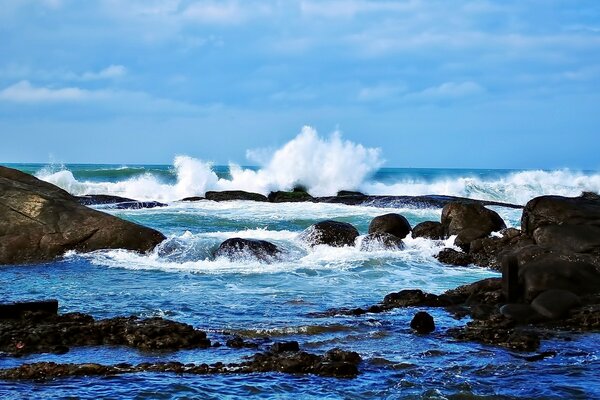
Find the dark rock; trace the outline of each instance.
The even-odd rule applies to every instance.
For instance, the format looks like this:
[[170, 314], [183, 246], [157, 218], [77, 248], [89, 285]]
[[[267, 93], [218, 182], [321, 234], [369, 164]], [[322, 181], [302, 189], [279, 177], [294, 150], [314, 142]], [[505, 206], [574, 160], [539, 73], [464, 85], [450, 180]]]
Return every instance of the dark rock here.
[[103, 249], [124, 249], [145, 252], [152, 249], [165, 238], [160, 232], [89, 208], [80, 204], [76, 198], [60, 188], [14, 169], [0, 167], [0, 264], [31, 263], [52, 260], [70, 250], [85, 252]]
[[356, 191], [340, 190], [342, 191], [338, 191], [336, 196], [339, 197], [345, 197], [352, 196], [361, 197], [365, 197], [366, 195], [360, 192]]
[[310, 245], [313, 246], [325, 244], [331, 246], [339, 247], [346, 246], [354, 246], [355, 241], [359, 234], [355, 227], [348, 223], [329, 220], [325, 220], [313, 225], [306, 229], [301, 235], [301, 239]]
[[440, 301], [437, 295], [426, 293], [417, 289], [408, 289], [386, 295], [383, 301], [383, 305], [389, 308], [396, 308], [412, 306], [440, 306]]
[[451, 336], [459, 340], [479, 342], [481, 343], [501, 346], [520, 351], [534, 351], [540, 346], [540, 334], [534, 330], [516, 327], [506, 323], [505, 317], [501, 316], [500, 320], [476, 320], [468, 323], [464, 327], [448, 329], [448, 332]]
[[12, 319], [21, 318], [26, 313], [35, 313], [52, 314], [56, 315], [58, 312], [58, 301], [53, 299], [51, 300], [37, 301], [19, 302], [4, 304], [0, 304], [0, 319]]
[[535, 309], [528, 304], [522, 304], [512, 303], [504, 305], [500, 308], [500, 313], [507, 318], [511, 320], [515, 321], [519, 323], [527, 323], [539, 321], [542, 318], [541, 315], [536, 312]]
[[310, 194], [305, 191], [294, 191], [290, 192], [280, 191], [272, 192], [268, 195], [268, 201], [273, 203], [290, 202], [312, 202], [314, 199]]
[[297, 352], [301, 349], [299, 349], [299, 345], [297, 341], [289, 341], [285, 342], [279, 342], [275, 343], [270, 347], [270, 351], [273, 353], [292, 352]]
[[541, 293], [532, 301], [531, 306], [536, 312], [549, 319], [559, 319], [566, 315], [570, 309], [581, 304], [581, 301], [579, 297], [570, 291], [558, 289], [551, 289]]
[[215, 257], [225, 257], [231, 259], [237, 259], [246, 257], [250, 257], [258, 259], [262, 261], [271, 261], [281, 252], [275, 244], [263, 240], [236, 238], [230, 238], [221, 243], [221, 244], [215, 253]]
[[502, 290], [502, 283], [501, 278], [488, 278], [469, 284], [460, 286], [454, 289], [448, 290], [443, 295], [450, 299], [453, 304], [460, 304], [462, 303], [467, 305], [478, 304], [499, 304], [503, 301]]
[[433, 332], [435, 330], [435, 326], [433, 317], [428, 313], [423, 311], [419, 311], [421, 312], [416, 313], [411, 322], [410, 327], [418, 333], [421, 334], [425, 334]]
[[442, 263], [451, 265], [462, 266], [466, 266], [472, 263], [473, 261], [469, 254], [462, 252], [460, 252], [450, 248], [445, 248], [439, 252], [435, 257]]
[[264, 202], [268, 201], [267, 197], [261, 194], [257, 193], [248, 192], [239, 190], [234, 190], [232, 191], [207, 191], [205, 195], [206, 200], [219, 201], [243, 200]]
[[481, 266], [488, 267], [500, 271], [502, 259], [508, 255], [512, 255], [520, 249], [533, 244], [532, 240], [521, 234], [520, 230], [513, 228], [508, 228], [501, 231], [501, 236], [487, 237], [473, 240], [470, 244], [469, 249], [469, 254], [472, 259], [474, 264]]
[[551, 289], [561, 289], [580, 294], [596, 293], [600, 291], [600, 272], [597, 266], [592, 264], [580, 261], [573, 261], [563, 258], [559, 255], [549, 253], [547, 254], [542, 254], [530, 261], [521, 265], [519, 273], [520, 279], [523, 285], [526, 299], [531, 300], [544, 291]]
[[465, 250], [468, 250], [470, 245], [473, 240], [483, 238], [489, 236], [491, 232], [499, 231], [507, 227], [504, 222], [496, 212], [486, 208], [482, 204], [459, 202], [454, 202], [443, 207], [441, 221], [446, 235], [458, 235], [454, 243]]
[[226, 346], [232, 348], [255, 348], [259, 346], [257, 344], [245, 341], [244, 339], [238, 336], [234, 336], [236, 337], [227, 340], [226, 342]]
[[442, 240], [448, 238], [445, 234], [443, 225], [439, 222], [431, 221], [425, 221], [416, 225], [412, 230], [412, 238], [422, 237], [434, 240]]
[[410, 233], [411, 229], [410, 223], [408, 221], [404, 216], [395, 213], [391, 213], [375, 217], [370, 223], [368, 232], [369, 234], [376, 233], [389, 233], [401, 239], [405, 238]]
[[149, 208], [164, 207], [168, 205], [166, 204], [155, 201], [134, 201], [132, 202], [127, 202], [119, 203], [115, 204], [112, 208], [121, 209], [144, 209]]
[[400, 250], [404, 248], [404, 244], [402, 240], [398, 237], [394, 235], [387, 233], [373, 233], [365, 236], [362, 240], [360, 249], [363, 251], [392, 250]]
[[203, 197], [197, 196], [193, 196], [191, 197], [187, 197], [180, 200], [180, 201], [185, 202], [194, 202], [196, 201], [207, 200]]
[[108, 195], [98, 195], [90, 194], [92, 195], [77, 196], [76, 198], [79, 203], [86, 206], [95, 205], [101, 205], [122, 203], [135, 202], [136, 200], [128, 198], [118, 196]]

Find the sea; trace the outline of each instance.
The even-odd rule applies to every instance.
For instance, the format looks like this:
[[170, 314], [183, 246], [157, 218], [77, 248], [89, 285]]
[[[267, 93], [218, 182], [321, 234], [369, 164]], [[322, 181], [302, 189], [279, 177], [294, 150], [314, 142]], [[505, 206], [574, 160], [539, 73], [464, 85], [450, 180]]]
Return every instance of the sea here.
[[[58, 298], [61, 313], [82, 312], [101, 318], [129, 315], [165, 318], [185, 322], [206, 331], [210, 340], [224, 343], [232, 334], [263, 343], [297, 340], [303, 350], [319, 354], [336, 347], [359, 352], [363, 360], [358, 378], [348, 379], [269, 373], [197, 376], [162, 373], [144, 373], [105, 377], [77, 377], [44, 381], [0, 382], [0, 399], [66, 398], [205, 399], [263, 398], [328, 399], [553, 399], [600, 398], [600, 333], [560, 334], [543, 341], [540, 351], [555, 351], [555, 356], [531, 362], [522, 356], [532, 355], [477, 343], [453, 341], [445, 330], [465, 324], [469, 319], [457, 320], [442, 309], [428, 309], [435, 319], [436, 329], [431, 335], [415, 335], [408, 324], [419, 308], [397, 309], [386, 313], [355, 316], [317, 317], [313, 315], [331, 308], [368, 306], [380, 302], [387, 293], [413, 288], [436, 293], [499, 274], [476, 266], [462, 267], [442, 265], [433, 256], [444, 247], [452, 246], [452, 238], [447, 241], [406, 238], [404, 251], [359, 251], [360, 246], [339, 248], [325, 246], [309, 247], [299, 240], [299, 234], [312, 224], [325, 219], [349, 222], [358, 228], [361, 242], [373, 217], [391, 212], [403, 214], [413, 226], [422, 221], [440, 219], [442, 209], [388, 206], [355, 206], [319, 203], [268, 203], [245, 201], [215, 202], [211, 201], [181, 202], [182, 197], [201, 196], [208, 190], [238, 189], [264, 193], [302, 185], [315, 196], [334, 195], [339, 190], [358, 190], [368, 194], [405, 195], [451, 195], [521, 204], [536, 196], [547, 194], [577, 196], [583, 191], [600, 191], [599, 171], [393, 168], [382, 167], [377, 155], [362, 147], [340, 148], [328, 149], [340, 157], [306, 159], [292, 151], [277, 152], [260, 167], [220, 166], [187, 156], [176, 157], [172, 165], [9, 164], [77, 195], [108, 194], [167, 203], [166, 207], [123, 211], [104, 206], [95, 207], [119, 217], [157, 229], [168, 239], [148, 255], [119, 250], [99, 251], [87, 254], [67, 253], [59, 260], [41, 264], [0, 267], [0, 302]], [[257, 350], [221, 348], [155, 353], [107, 346], [74, 348], [64, 355], [36, 354], [15, 358], [0, 354], [0, 369], [38, 361], [69, 363], [95, 362], [105, 364], [177, 361], [188, 363], [239, 362]], [[269, 263], [249, 258], [230, 260], [212, 257], [220, 242], [233, 237], [265, 239], [284, 249], [282, 259]], [[521, 210], [492, 206], [511, 227], [520, 227]]]

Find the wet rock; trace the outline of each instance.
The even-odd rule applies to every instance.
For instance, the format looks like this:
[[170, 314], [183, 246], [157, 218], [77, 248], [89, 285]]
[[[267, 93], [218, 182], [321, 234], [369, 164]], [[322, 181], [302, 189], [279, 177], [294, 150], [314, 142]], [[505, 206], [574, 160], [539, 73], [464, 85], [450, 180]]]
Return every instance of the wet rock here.
[[447, 297], [454, 304], [464, 304], [468, 305], [479, 304], [499, 304], [503, 301], [502, 288], [502, 283], [501, 278], [488, 278], [469, 284], [460, 286], [454, 289], [446, 291], [443, 296]]
[[500, 309], [500, 313], [507, 318], [516, 322], [521, 323], [527, 323], [539, 321], [542, 318], [540, 314], [538, 314], [536, 310], [528, 304], [521, 304], [514, 303], [503, 305]]
[[239, 190], [234, 190], [230, 191], [207, 191], [205, 194], [205, 199], [219, 202], [220, 201], [244, 200], [264, 202], [268, 201], [267, 197], [261, 194], [257, 193], [248, 192]]
[[297, 341], [289, 341], [285, 342], [279, 342], [275, 343], [270, 347], [270, 351], [273, 353], [292, 352], [297, 352], [301, 349], [299, 349], [299, 345]]
[[508, 320], [504, 316], [500, 315], [494, 319], [482, 320], [475, 320], [466, 324], [466, 326], [458, 328], [452, 328], [447, 331], [451, 336], [459, 340], [476, 342], [500, 346], [515, 350], [524, 351], [534, 351], [540, 346], [540, 333], [534, 330], [515, 326]]
[[71, 250], [86, 252], [102, 249], [124, 249], [145, 252], [151, 250], [166, 238], [160, 232], [81, 205], [76, 198], [58, 187], [16, 170], [0, 166], [0, 264], [31, 263], [52, 260]]
[[446, 235], [458, 235], [454, 243], [467, 252], [470, 245], [473, 240], [483, 238], [488, 236], [493, 232], [499, 231], [506, 228], [504, 221], [496, 212], [486, 208], [483, 205], [475, 203], [453, 202], [443, 207], [441, 221]]
[[0, 304], [0, 319], [15, 319], [22, 318], [25, 313], [34, 313], [56, 315], [58, 312], [58, 301], [54, 299], [50, 300], [21, 302]]
[[348, 223], [329, 220], [325, 220], [313, 225], [306, 229], [300, 236], [302, 240], [312, 246], [321, 245], [323, 244], [336, 247], [349, 246], [354, 246], [355, 241], [359, 234], [355, 227]]
[[281, 252], [275, 244], [263, 240], [236, 238], [231, 238], [224, 241], [215, 252], [215, 257], [225, 257], [229, 259], [238, 259], [242, 257], [251, 257], [263, 261], [271, 261]]
[[383, 304], [385, 307], [394, 308], [413, 306], [439, 306], [441, 303], [441, 299], [436, 295], [424, 292], [417, 289], [409, 289], [389, 294], [384, 297]]
[[416, 225], [412, 230], [411, 238], [416, 238], [421, 237], [430, 239], [435, 240], [439, 240], [446, 239], [447, 237], [444, 232], [444, 227], [440, 222], [430, 221], [425, 221]]
[[361, 192], [355, 191], [343, 190], [341, 190], [337, 192], [336, 196], [339, 197], [347, 197], [351, 196], [356, 197], [365, 197], [366, 195]]
[[245, 341], [244, 339], [238, 336], [234, 336], [236, 337], [227, 340], [226, 342], [226, 346], [230, 348], [255, 348], [259, 346], [257, 344]]
[[15, 355], [34, 353], [63, 351], [69, 347], [99, 345], [121, 345], [144, 350], [172, 350], [188, 348], [205, 348], [210, 346], [210, 342], [206, 337], [206, 333], [195, 329], [189, 325], [160, 318], [140, 319], [133, 317], [120, 317], [96, 321], [91, 316], [77, 313], [58, 315], [43, 313], [26, 313], [19, 319], [0, 320], [0, 352]]
[[457, 251], [453, 249], [449, 248], [445, 248], [438, 253], [435, 257], [442, 263], [451, 265], [462, 266], [466, 266], [472, 263], [472, 258], [466, 253]]
[[305, 191], [301, 190], [296, 190], [289, 192], [281, 191], [271, 192], [268, 196], [268, 201], [273, 203], [290, 202], [312, 202], [314, 199], [310, 194]]
[[373, 233], [365, 236], [362, 240], [360, 249], [363, 251], [392, 250], [400, 250], [404, 248], [404, 244], [402, 240], [398, 237], [394, 235], [387, 233]]
[[408, 221], [404, 216], [395, 213], [391, 213], [375, 217], [370, 223], [368, 232], [369, 234], [378, 233], [386, 233], [394, 235], [401, 239], [405, 238], [410, 233], [411, 229], [410, 223]]
[[141, 209], [161, 207], [165, 207], [168, 205], [163, 203], [155, 201], [135, 201], [131, 202], [127, 202], [119, 203], [115, 204], [112, 208], [119, 209]]
[[137, 209], [161, 207], [167, 206], [167, 204], [155, 201], [140, 201], [123, 197], [110, 195], [98, 195], [93, 194], [89, 195], [75, 197], [79, 203], [86, 206], [95, 205], [111, 205], [111, 208], [122, 209]]
[[558, 289], [552, 289], [543, 292], [532, 301], [531, 306], [536, 312], [549, 319], [559, 319], [566, 315], [569, 310], [576, 306], [580, 305], [581, 301], [579, 297], [570, 291]]
[[197, 201], [206, 200], [204, 197], [198, 196], [194, 196], [190, 197], [187, 197], [180, 200], [180, 201], [185, 202], [193, 202]]
[[418, 333], [421, 334], [425, 334], [433, 332], [435, 330], [435, 326], [433, 317], [428, 313], [423, 311], [419, 311], [421, 312], [416, 313], [412, 320], [411, 319], [410, 327]]

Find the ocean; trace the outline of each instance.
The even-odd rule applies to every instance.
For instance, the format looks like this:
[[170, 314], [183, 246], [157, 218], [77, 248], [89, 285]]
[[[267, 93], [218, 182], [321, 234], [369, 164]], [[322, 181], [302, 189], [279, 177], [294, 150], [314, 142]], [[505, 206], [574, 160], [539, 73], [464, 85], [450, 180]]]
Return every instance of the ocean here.
[[[0, 398], [196, 398], [217, 399], [246, 397], [314, 399], [421, 398], [439, 399], [520, 398], [600, 398], [599, 333], [576, 334], [568, 341], [560, 337], [544, 340], [540, 351], [556, 351], [556, 356], [535, 362], [525, 361], [519, 354], [499, 347], [455, 341], [444, 335], [446, 329], [464, 324], [467, 320], [457, 320], [441, 309], [430, 309], [438, 327], [432, 335], [414, 335], [408, 325], [416, 309], [398, 309], [381, 314], [314, 318], [311, 313], [342, 307], [356, 307], [379, 303], [387, 293], [413, 288], [435, 293], [499, 274], [486, 268], [443, 266], [433, 256], [453, 242], [406, 238], [404, 251], [361, 251], [357, 248], [306, 247], [297, 236], [310, 225], [327, 218], [351, 223], [365, 236], [371, 218], [394, 211], [405, 216], [413, 226], [425, 220], [439, 220], [442, 209], [353, 206], [319, 203], [266, 203], [242, 201], [220, 202], [178, 202], [184, 197], [204, 195], [205, 191], [238, 189], [264, 193], [302, 185], [315, 195], [334, 195], [339, 190], [359, 190], [368, 194], [405, 195], [438, 194], [523, 204], [537, 195], [552, 194], [575, 196], [584, 191], [600, 191], [600, 172], [574, 171], [383, 168], [372, 154], [348, 154], [341, 152], [333, 163], [297, 163], [292, 153], [269, 161], [263, 167], [217, 166], [186, 156], [177, 157], [172, 165], [74, 165], [8, 164], [76, 194], [111, 194], [142, 200], [155, 200], [167, 203], [166, 207], [123, 211], [101, 205], [95, 208], [162, 231], [169, 238], [150, 254], [142, 255], [118, 249], [85, 254], [68, 253], [59, 261], [36, 265], [0, 267], [0, 301], [58, 298], [61, 312], [84, 312], [99, 318], [128, 315], [144, 317], [158, 316], [188, 323], [207, 331], [210, 340], [224, 342], [230, 333], [253, 339], [298, 340], [302, 349], [319, 354], [335, 347], [359, 352], [362, 357], [361, 374], [353, 380], [273, 373], [242, 375], [195, 376], [148, 373], [108, 377], [58, 379], [48, 382], [0, 382]], [[251, 349], [231, 349], [224, 346], [205, 350], [186, 350], [173, 353], [148, 353], [120, 347], [75, 348], [63, 355], [37, 354], [14, 358], [0, 354], [0, 369], [36, 361], [116, 363], [177, 360], [184, 363], [239, 362], [242, 357], [256, 352]], [[214, 259], [212, 253], [223, 240], [233, 237], [265, 239], [278, 245], [285, 253], [278, 262], [265, 263], [252, 259]], [[519, 228], [521, 210], [492, 206], [510, 226]]]

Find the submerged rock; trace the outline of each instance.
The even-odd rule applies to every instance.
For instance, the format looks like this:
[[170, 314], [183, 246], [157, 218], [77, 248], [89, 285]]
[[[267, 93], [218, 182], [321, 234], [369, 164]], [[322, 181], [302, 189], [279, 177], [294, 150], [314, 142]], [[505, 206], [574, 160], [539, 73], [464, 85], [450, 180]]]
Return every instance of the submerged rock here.
[[395, 236], [401, 239], [405, 238], [410, 233], [411, 229], [410, 223], [408, 221], [404, 216], [395, 213], [391, 213], [375, 217], [370, 223], [368, 231], [369, 234], [378, 233], [387, 233]]
[[269, 261], [281, 253], [280, 249], [274, 244], [267, 241], [254, 239], [235, 238], [231, 238], [224, 241], [218, 248], [215, 253], [215, 257], [225, 257], [231, 259], [237, 259], [247, 257], [252, 257], [264, 261]]
[[261, 194], [257, 193], [248, 192], [239, 190], [234, 190], [230, 191], [207, 191], [205, 195], [205, 199], [219, 202], [220, 201], [244, 200], [264, 202], [268, 201], [267, 197]]
[[325, 220], [313, 225], [306, 229], [300, 236], [302, 240], [312, 246], [321, 245], [323, 244], [336, 247], [349, 246], [354, 246], [356, 238], [360, 235], [355, 227], [348, 223], [329, 220]]
[[435, 329], [435, 325], [433, 317], [429, 313], [421, 311], [416, 314], [411, 321], [410, 326], [415, 331], [420, 334], [425, 334], [433, 332]]
[[398, 237], [394, 235], [387, 233], [372, 233], [365, 236], [362, 240], [360, 250], [363, 251], [391, 250], [400, 250], [404, 248], [404, 244], [402, 240]]
[[0, 264], [31, 263], [52, 260], [71, 250], [86, 252], [102, 249], [124, 249], [145, 252], [151, 250], [166, 238], [160, 232], [81, 205], [76, 198], [60, 188], [19, 171], [0, 166]]

